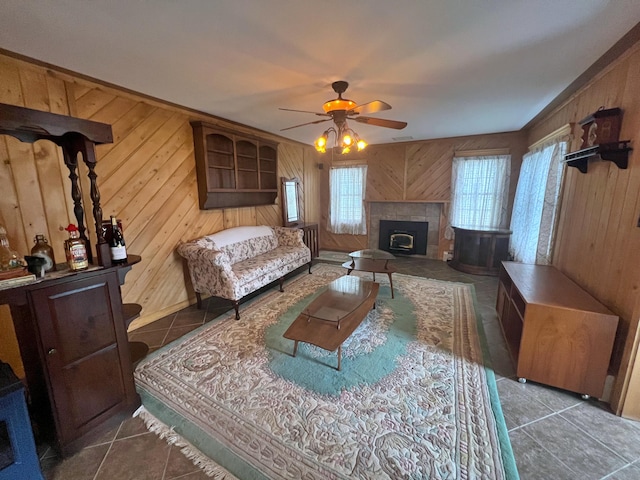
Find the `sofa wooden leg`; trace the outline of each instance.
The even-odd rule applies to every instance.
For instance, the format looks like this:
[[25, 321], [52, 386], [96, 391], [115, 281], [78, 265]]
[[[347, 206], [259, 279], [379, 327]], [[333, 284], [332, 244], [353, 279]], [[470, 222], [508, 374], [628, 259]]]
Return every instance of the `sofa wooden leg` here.
[[238, 320], [240, 319], [239, 310], [239, 302], [237, 301], [233, 301], [233, 305], [235, 310], [235, 316], [236, 320]]
[[312, 261], [308, 263], [308, 270], [309, 274], [311, 274]]
[[200, 293], [198, 292], [196, 292], [197, 308], [200, 309], [202, 308], [202, 298]]
[[279, 278], [279, 280], [280, 292], [284, 292], [283, 285], [284, 281], [284, 277], [283, 277]]

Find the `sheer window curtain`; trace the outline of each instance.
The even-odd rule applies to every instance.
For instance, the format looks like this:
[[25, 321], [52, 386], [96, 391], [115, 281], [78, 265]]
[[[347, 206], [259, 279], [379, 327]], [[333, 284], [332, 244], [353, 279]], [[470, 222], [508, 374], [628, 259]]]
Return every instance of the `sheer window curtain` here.
[[517, 185], [510, 227], [512, 231], [510, 246], [510, 252], [514, 260], [522, 263], [546, 265], [551, 263], [552, 252], [559, 195], [562, 181], [563, 167], [562, 159], [566, 153], [568, 142], [564, 140], [555, 140], [524, 155], [520, 174]]
[[367, 234], [364, 203], [366, 182], [367, 165], [363, 165], [344, 167], [330, 167], [330, 196], [329, 221], [329, 230], [334, 233], [343, 234], [363, 235]]
[[452, 226], [469, 229], [490, 229], [505, 228], [507, 220], [508, 194], [511, 159], [510, 155], [496, 155], [492, 156], [466, 157], [454, 157], [452, 167], [452, 198], [450, 220]]

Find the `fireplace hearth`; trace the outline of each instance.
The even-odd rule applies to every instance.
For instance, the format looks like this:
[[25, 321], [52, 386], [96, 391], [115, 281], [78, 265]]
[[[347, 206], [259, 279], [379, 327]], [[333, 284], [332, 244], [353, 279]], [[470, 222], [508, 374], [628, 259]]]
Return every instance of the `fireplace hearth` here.
[[417, 254], [426, 256], [427, 248], [428, 222], [385, 220], [380, 220], [379, 227], [379, 243], [378, 248], [394, 254], [409, 255]]

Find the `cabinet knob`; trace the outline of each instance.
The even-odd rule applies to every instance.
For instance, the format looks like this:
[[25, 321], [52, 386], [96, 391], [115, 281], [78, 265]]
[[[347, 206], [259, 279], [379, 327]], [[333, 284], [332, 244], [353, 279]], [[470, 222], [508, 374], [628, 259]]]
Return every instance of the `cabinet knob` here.
[[53, 354], [57, 353], [57, 349], [53, 348], [49, 349], [47, 353], [49, 354], [47, 355], [55, 355]]

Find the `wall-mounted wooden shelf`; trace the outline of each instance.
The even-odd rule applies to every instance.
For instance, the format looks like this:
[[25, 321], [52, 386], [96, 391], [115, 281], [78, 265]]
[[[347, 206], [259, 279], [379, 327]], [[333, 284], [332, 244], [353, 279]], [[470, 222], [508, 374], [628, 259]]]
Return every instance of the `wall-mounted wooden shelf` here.
[[628, 158], [629, 152], [633, 149], [629, 146], [630, 140], [616, 142], [599, 144], [565, 155], [565, 162], [568, 166], [577, 168], [581, 173], [587, 173], [588, 169], [588, 160], [593, 157], [598, 156], [603, 160], [612, 161], [619, 169], [626, 169], [628, 165]]
[[193, 121], [194, 145], [200, 209], [204, 210], [218, 208], [235, 208], [239, 207], [274, 204], [277, 196], [277, 143], [258, 137], [236, 133], [199, 121]]

